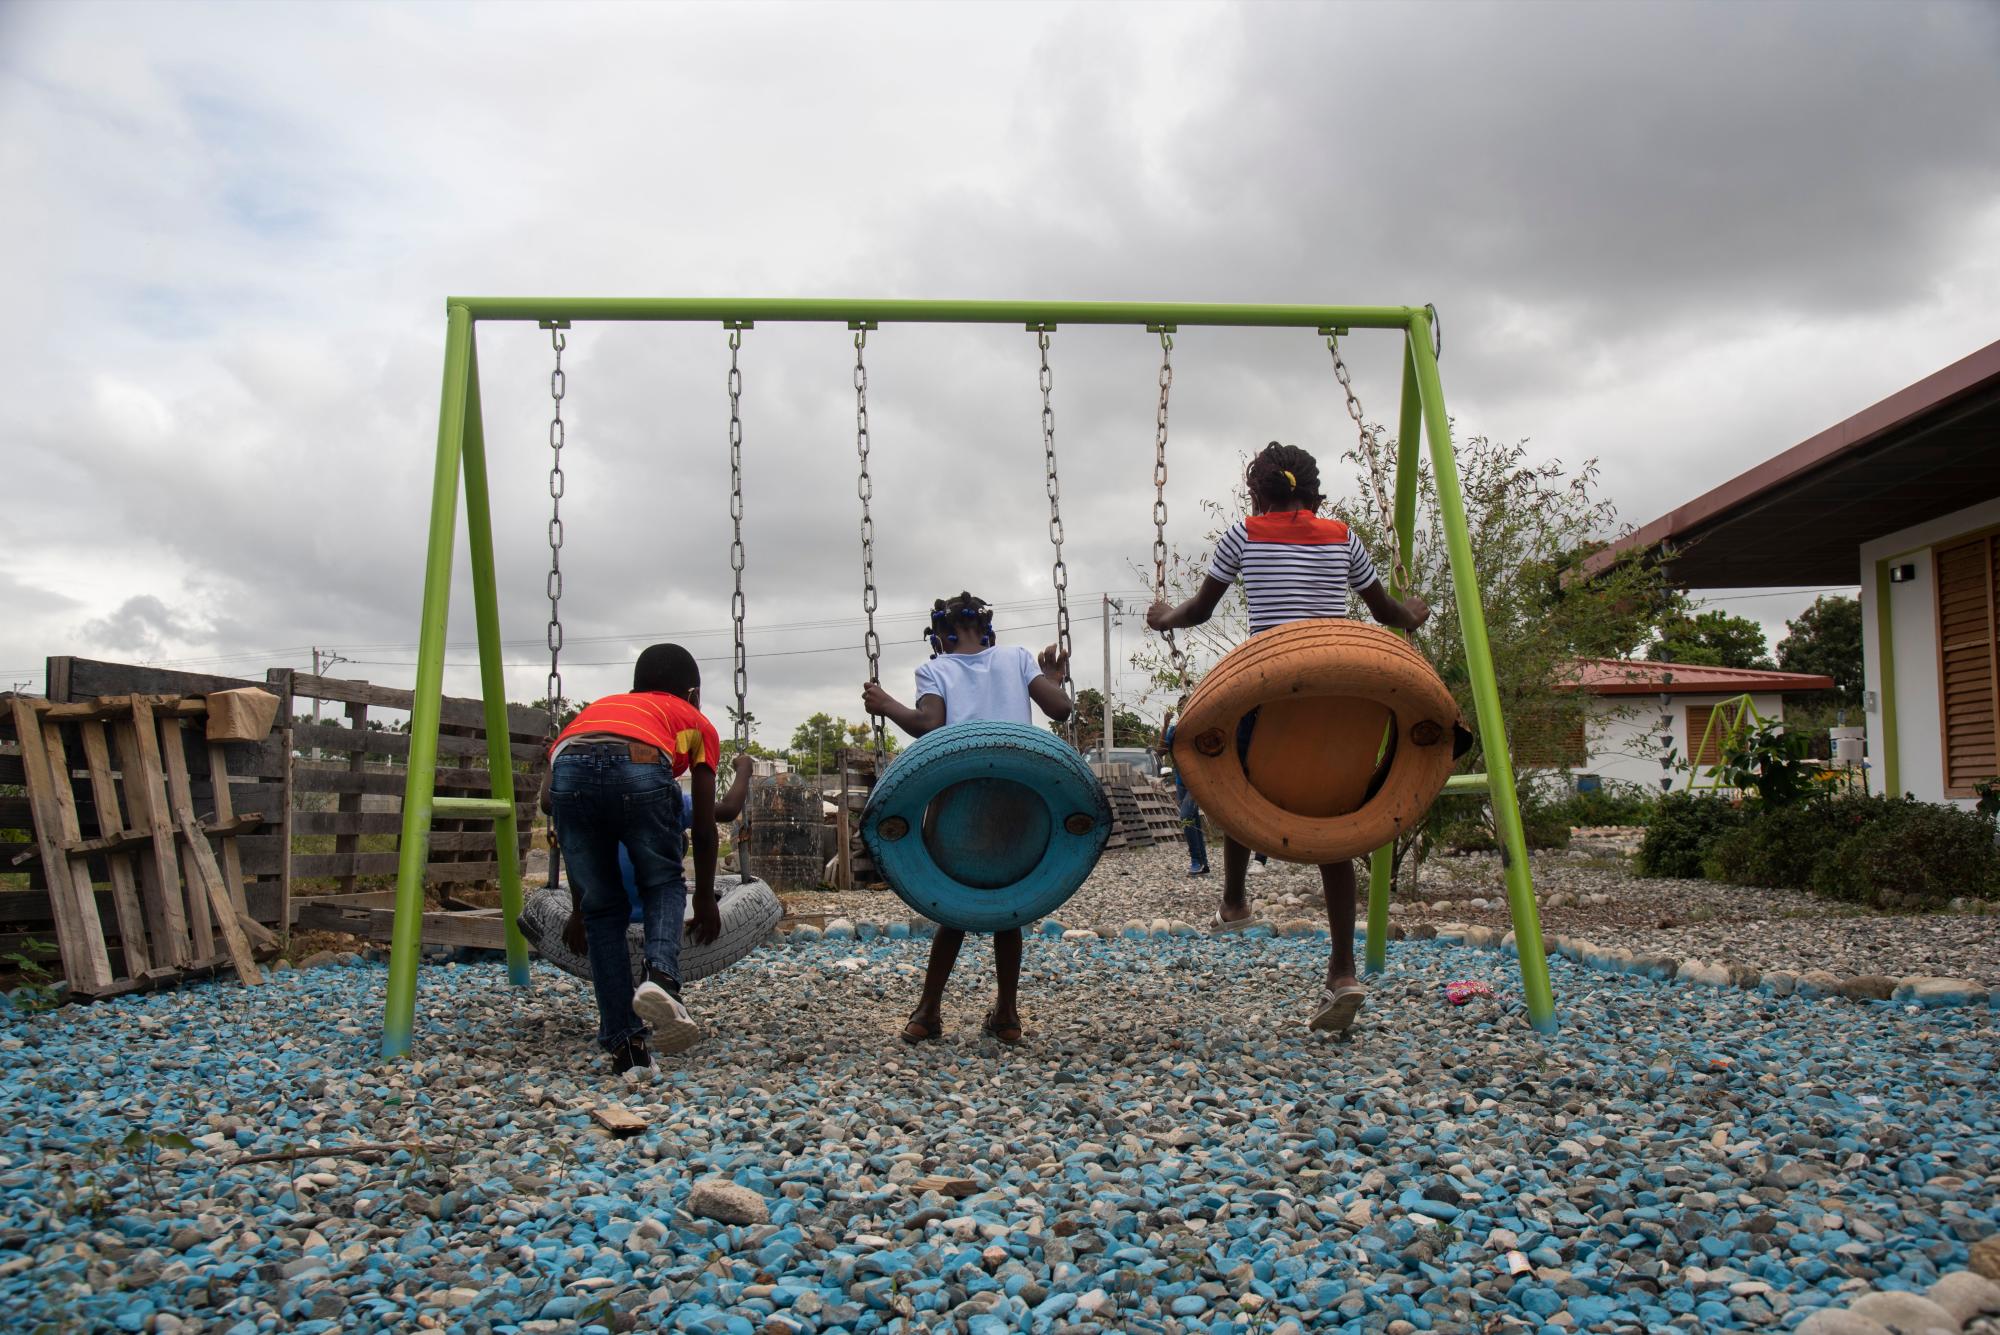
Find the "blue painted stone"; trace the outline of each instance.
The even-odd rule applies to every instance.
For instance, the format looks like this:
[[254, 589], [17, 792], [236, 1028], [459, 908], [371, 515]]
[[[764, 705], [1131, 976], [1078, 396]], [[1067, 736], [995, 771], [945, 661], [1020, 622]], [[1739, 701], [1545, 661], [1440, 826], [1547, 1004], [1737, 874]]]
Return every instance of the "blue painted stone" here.
[[1537, 1316], [1548, 1317], [1563, 1309], [1563, 1297], [1551, 1288], [1536, 1285], [1529, 1287], [1519, 1296], [1518, 1300], [1523, 1309]]

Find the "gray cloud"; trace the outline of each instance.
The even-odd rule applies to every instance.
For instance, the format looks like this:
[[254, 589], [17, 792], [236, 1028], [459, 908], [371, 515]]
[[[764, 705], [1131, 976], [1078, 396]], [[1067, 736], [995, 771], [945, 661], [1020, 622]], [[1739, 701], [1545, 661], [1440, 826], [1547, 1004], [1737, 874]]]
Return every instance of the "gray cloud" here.
[[115, 650], [147, 657], [157, 654], [163, 646], [172, 643], [184, 643], [204, 633], [207, 629], [192, 621], [185, 611], [170, 608], [160, 599], [151, 595], [138, 595], [127, 599], [107, 616], [87, 622], [79, 632], [89, 640]]
[[[412, 678], [446, 293], [965, 296], [1438, 303], [1446, 320], [1445, 380], [1460, 424], [1573, 460], [1597, 453], [1629, 519], [1643, 520], [1993, 337], [2000, 213], [1996, 14], [1986, 6], [1427, 6], [486, 9], [476, 28], [454, 10], [14, 9], [0, 59], [0, 112], [20, 199], [0, 221], [0, 264], [25, 316], [0, 327], [0, 352], [33, 386], [0, 406], [19, 489], [16, 542], [44, 562], [20, 577], [71, 607], [11, 596], [0, 661], [34, 665], [48, 652], [180, 653], [248, 674], [334, 646], [376, 681]], [[647, 639], [681, 637], [727, 682], [729, 581], [723, 336], [719, 328], [596, 324], [571, 332], [565, 614], [572, 695], [614, 690]], [[1017, 639], [1046, 638], [1052, 620], [1033, 339], [1018, 328], [905, 327], [870, 335], [871, 394], [886, 680], [907, 687], [928, 600], [966, 586], [1000, 602]], [[857, 716], [861, 634], [850, 334], [771, 324], [744, 337], [752, 703], [770, 738], [817, 708]], [[1072, 590], [1131, 590], [1148, 546], [1156, 342], [1140, 331], [1069, 328], [1055, 335], [1055, 399]], [[1334, 456], [1352, 440], [1319, 341], [1306, 332], [1182, 330], [1176, 351], [1171, 536], [1199, 546], [1198, 498], [1226, 493], [1239, 452], [1278, 436]], [[479, 332], [511, 695], [542, 693], [549, 347], [532, 324]], [[1392, 338], [1355, 334], [1347, 350], [1372, 416], [1392, 419], [1400, 354]], [[461, 526], [450, 661], [473, 661]], [[1098, 625], [1076, 609], [1082, 677], [1095, 683]]]

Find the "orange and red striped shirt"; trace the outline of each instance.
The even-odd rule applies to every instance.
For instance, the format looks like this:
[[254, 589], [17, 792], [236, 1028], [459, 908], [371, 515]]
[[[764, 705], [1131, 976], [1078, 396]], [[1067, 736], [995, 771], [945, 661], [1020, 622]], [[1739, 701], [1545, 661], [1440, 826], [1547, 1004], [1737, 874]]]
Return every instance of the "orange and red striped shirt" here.
[[683, 774], [694, 764], [717, 768], [720, 748], [718, 731], [695, 706], [681, 697], [665, 692], [628, 692], [603, 697], [588, 704], [559, 735], [551, 751], [552, 757], [569, 738], [590, 734], [615, 735], [654, 746], [669, 756], [675, 776]]
[[1208, 575], [1227, 583], [1242, 579], [1253, 634], [1296, 620], [1346, 617], [1349, 590], [1363, 590], [1380, 579], [1366, 551], [1345, 523], [1302, 510], [1251, 516], [1231, 524], [1218, 541]]

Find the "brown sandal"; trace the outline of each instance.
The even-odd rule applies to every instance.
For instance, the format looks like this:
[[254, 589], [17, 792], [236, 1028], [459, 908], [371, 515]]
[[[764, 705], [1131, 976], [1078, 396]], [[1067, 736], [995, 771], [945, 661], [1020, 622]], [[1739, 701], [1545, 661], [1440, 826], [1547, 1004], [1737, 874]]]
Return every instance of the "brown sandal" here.
[[986, 1015], [982, 1024], [982, 1031], [1002, 1043], [1011, 1046], [1020, 1044], [1024, 1038], [1022, 1028], [1018, 1023], [1003, 1026], [996, 1023], [996, 1012], [989, 1010]]
[[942, 1037], [944, 1029], [941, 1019], [927, 1022], [913, 1018], [907, 1022], [900, 1035], [903, 1042], [913, 1046], [926, 1041], [932, 1041]]

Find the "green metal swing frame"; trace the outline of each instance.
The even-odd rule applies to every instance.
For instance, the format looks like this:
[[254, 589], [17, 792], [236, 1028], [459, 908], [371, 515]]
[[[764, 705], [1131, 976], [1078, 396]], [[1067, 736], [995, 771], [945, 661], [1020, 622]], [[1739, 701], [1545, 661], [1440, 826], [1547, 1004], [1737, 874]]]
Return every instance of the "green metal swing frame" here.
[[[1408, 565], [1415, 522], [1420, 444], [1428, 442], [1488, 772], [1452, 777], [1447, 792], [1487, 794], [1503, 846], [1506, 886], [1527, 1010], [1536, 1029], [1553, 1032], [1557, 1023], [1509, 753], [1436, 354], [1431, 308], [1179, 303], [795, 299], [501, 298], [448, 297], [445, 355], [399, 857], [396, 908], [381, 1050], [384, 1057], [404, 1056], [412, 1049], [425, 875], [433, 819], [494, 821], [509, 980], [523, 987], [529, 982], [527, 946], [516, 925], [523, 899], [490, 504], [475, 335], [479, 322], [531, 322], [558, 329], [580, 322], [710, 322], [738, 330], [763, 322], [833, 323], [866, 330], [889, 324], [1012, 324], [1043, 332], [1065, 325], [1128, 325], [1158, 332], [1187, 327], [1301, 328], [1331, 335], [1361, 328], [1400, 331], [1405, 338], [1394, 516], [1403, 564]], [[460, 497], [464, 499], [492, 789], [490, 799], [437, 797], [434, 792], [448, 614]], [[1364, 963], [1371, 974], [1385, 968], [1392, 852], [1382, 848], [1372, 855]]]

